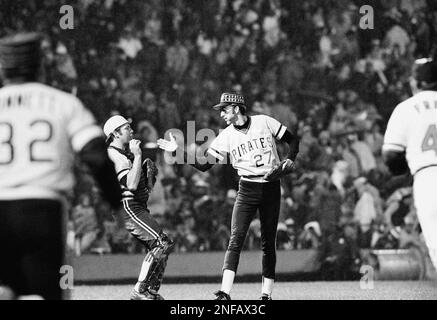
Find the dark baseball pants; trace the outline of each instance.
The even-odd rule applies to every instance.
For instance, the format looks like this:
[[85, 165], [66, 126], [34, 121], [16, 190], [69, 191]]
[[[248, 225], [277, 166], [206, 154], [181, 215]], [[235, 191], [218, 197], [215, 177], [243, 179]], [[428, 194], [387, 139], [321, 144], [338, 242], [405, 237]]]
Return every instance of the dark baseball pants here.
[[0, 201], [0, 285], [10, 286], [17, 295], [38, 295], [49, 300], [59, 300], [63, 298], [63, 291], [60, 286], [61, 270], [64, 260], [65, 241], [64, 237], [65, 223], [63, 216], [63, 208], [61, 203], [54, 200], [31, 199], [15, 201]]
[[261, 241], [263, 254], [262, 259], [262, 275], [268, 278], [275, 279], [276, 253], [276, 236], [280, 205], [280, 182], [276, 181], [267, 183], [259, 183], [240, 180], [239, 189], [235, 204], [233, 209], [231, 225], [231, 235], [227, 251], [225, 256], [223, 270], [227, 269], [236, 272], [238, 267], [240, 255], [250, 224], [259, 209], [261, 228]]

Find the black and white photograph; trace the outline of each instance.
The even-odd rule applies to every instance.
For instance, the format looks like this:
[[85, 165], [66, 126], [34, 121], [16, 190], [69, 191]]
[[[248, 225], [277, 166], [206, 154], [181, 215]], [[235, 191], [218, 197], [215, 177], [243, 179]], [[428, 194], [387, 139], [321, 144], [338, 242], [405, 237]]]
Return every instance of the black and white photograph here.
[[148, 310], [158, 309], [161, 319], [278, 319], [275, 300], [287, 306], [299, 300], [437, 300], [437, 0], [0, 0], [0, 300], [146, 300]]

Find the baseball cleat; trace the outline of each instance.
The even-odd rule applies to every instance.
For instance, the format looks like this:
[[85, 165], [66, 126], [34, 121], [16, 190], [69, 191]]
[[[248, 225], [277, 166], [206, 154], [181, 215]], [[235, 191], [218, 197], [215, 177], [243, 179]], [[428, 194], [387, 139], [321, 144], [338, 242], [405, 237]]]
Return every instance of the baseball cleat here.
[[[133, 289], [131, 293], [130, 300], [163, 300], [161, 299], [157, 299], [157, 298], [156, 294], [153, 293], [148, 290], [144, 290], [143, 292], [139, 292], [134, 289]], [[161, 295], [160, 297], [162, 298]]]
[[215, 292], [214, 295], [217, 297], [213, 300], [231, 300], [231, 299], [230, 295], [220, 290], [220, 291]]
[[152, 295], [155, 296], [155, 300], [165, 300], [157, 291], [150, 289], [146, 290]]
[[260, 298], [260, 300], [272, 300], [271, 296], [267, 294], [264, 293]]

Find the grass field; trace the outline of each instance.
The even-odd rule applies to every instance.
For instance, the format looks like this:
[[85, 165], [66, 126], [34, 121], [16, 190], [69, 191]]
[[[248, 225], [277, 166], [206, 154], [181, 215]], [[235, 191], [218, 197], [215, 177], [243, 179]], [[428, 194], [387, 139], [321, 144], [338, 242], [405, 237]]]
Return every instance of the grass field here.
[[[437, 281], [375, 281], [372, 289], [361, 289], [359, 281], [352, 282], [278, 282], [275, 287], [273, 295], [273, 299], [278, 300], [340, 300], [344, 299], [357, 300], [437, 300]], [[214, 297], [212, 293], [219, 288], [219, 283], [203, 284], [163, 284], [160, 292], [166, 300], [210, 300]], [[76, 286], [73, 290], [71, 298], [75, 300], [128, 300], [132, 285], [115, 285], [87, 286]], [[260, 288], [260, 284], [256, 283], [236, 283], [232, 293], [232, 299], [239, 300], [255, 300], [259, 298]]]

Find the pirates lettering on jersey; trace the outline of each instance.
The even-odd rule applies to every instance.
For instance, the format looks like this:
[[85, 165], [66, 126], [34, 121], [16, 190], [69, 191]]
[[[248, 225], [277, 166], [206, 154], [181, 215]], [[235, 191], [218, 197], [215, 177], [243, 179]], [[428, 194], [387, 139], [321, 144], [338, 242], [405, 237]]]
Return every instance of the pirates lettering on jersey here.
[[268, 136], [266, 137], [260, 137], [249, 140], [239, 145], [235, 148], [231, 150], [231, 154], [233, 158], [235, 161], [239, 161], [240, 158], [254, 151], [259, 150], [264, 150], [267, 148], [273, 149], [274, 148], [272, 140], [272, 137]]
[[274, 165], [280, 161], [276, 147], [275, 139], [280, 140], [287, 129], [286, 127], [276, 120], [266, 115], [249, 116], [247, 129], [243, 130], [231, 125], [224, 129], [211, 144], [207, 152], [222, 162], [228, 154], [229, 155], [233, 166], [241, 177], [263, 177]]

